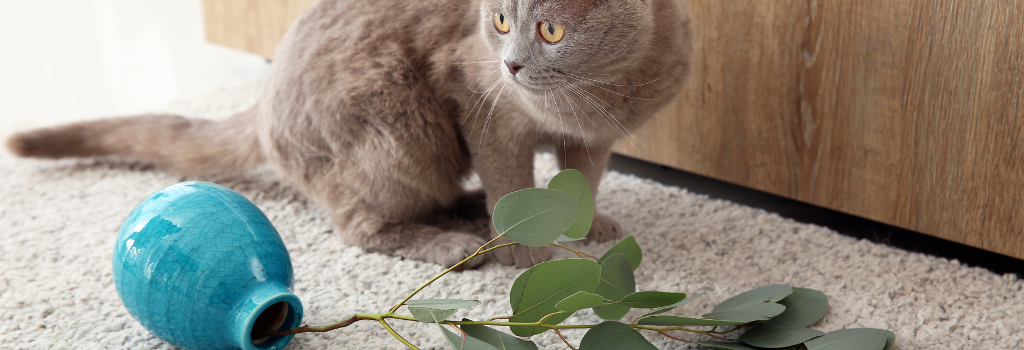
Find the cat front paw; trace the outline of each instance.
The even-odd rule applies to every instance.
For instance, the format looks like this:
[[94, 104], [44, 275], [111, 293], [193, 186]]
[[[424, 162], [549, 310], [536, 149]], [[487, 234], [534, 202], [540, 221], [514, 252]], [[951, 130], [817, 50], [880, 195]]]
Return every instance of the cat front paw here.
[[601, 214], [596, 214], [589, 232], [587, 238], [596, 242], [603, 242], [615, 240], [622, 238], [624, 236], [624, 232], [620, 224], [614, 219], [608, 216]]
[[[481, 246], [488, 241], [478, 236], [464, 233], [450, 232], [440, 236], [430, 246], [420, 247], [419, 255], [412, 258], [432, 262], [447, 267], [452, 266], [474, 253]], [[486, 256], [479, 256], [466, 262], [455, 270], [474, 269], [483, 264], [486, 260]], [[400, 251], [398, 255], [407, 255]]]
[[[502, 248], [493, 251], [494, 257], [500, 262], [506, 265], [513, 265], [517, 267], [524, 268], [531, 267], [539, 263], [550, 260], [552, 253], [551, 249], [547, 246], [537, 247], [533, 247], [521, 245], [516, 245]], [[494, 244], [497, 245], [511, 243], [508, 239], [501, 238]]]

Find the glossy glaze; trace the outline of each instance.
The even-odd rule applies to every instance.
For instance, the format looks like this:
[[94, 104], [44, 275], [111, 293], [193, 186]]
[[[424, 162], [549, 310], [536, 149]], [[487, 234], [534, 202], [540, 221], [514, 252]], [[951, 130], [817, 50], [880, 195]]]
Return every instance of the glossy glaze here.
[[183, 182], [160, 190], [144, 200], [131, 212], [120, 229], [113, 257], [113, 273], [118, 292], [132, 316], [155, 335], [171, 344], [188, 350], [211, 349], [280, 349], [289, 342], [293, 336], [273, 338], [255, 345], [250, 332], [257, 317], [267, 308], [280, 302], [287, 303], [289, 311], [279, 329], [297, 327], [301, 323], [302, 309], [300, 301], [290, 290], [293, 284], [293, 272], [289, 256], [281, 238], [264, 214], [243, 196], [223, 186], [201, 182]]

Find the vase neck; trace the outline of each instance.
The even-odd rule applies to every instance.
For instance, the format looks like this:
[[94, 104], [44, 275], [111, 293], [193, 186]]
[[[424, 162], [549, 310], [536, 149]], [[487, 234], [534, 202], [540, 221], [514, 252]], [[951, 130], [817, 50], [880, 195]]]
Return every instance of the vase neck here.
[[267, 337], [254, 334], [264, 330], [268, 331], [283, 330], [299, 327], [302, 319], [302, 305], [298, 298], [289, 290], [282, 286], [268, 283], [252, 291], [249, 296], [243, 299], [235, 310], [235, 338], [239, 349], [248, 350], [275, 350], [284, 348], [295, 335], [279, 337]]

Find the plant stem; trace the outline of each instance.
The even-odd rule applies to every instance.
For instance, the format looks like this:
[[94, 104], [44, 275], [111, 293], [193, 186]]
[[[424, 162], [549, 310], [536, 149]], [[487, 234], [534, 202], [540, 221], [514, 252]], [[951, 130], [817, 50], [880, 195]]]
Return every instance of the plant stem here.
[[477, 255], [481, 254], [481, 251], [487, 247], [489, 245], [493, 243], [499, 239], [504, 236], [504, 233], [498, 235], [491, 240], [486, 243], [479, 248], [478, 249], [473, 255]]
[[550, 245], [565, 249], [570, 251], [576, 254], [581, 258], [588, 258], [592, 259], [596, 261], [600, 259], [597, 257], [587, 253], [573, 249], [558, 243], [551, 243]]
[[674, 337], [666, 333], [666, 331], [658, 331], [660, 334], [671, 339], [688, 343], [692, 343], [693, 342], [680, 338]]
[[569, 348], [573, 350], [577, 350], [576, 348], [571, 345], [568, 341], [561, 333], [558, 329], [555, 329], [554, 331]]
[[388, 313], [393, 313], [396, 311], [413, 297], [425, 288], [446, 274], [457, 268], [466, 262], [478, 256], [496, 249], [519, 244], [517, 243], [509, 243], [500, 245], [483, 250], [479, 250], [463, 260], [442, 272], [422, 285], [406, 297], [400, 302], [391, 308]]
[[322, 326], [311, 326], [305, 325], [301, 327], [291, 329], [282, 331], [260, 331], [255, 333], [254, 335], [261, 336], [283, 336], [300, 333], [321, 332], [326, 332], [346, 327], [360, 320], [379, 320], [381, 315], [373, 314], [358, 314], [339, 322]]
[[411, 349], [415, 350], [419, 350], [418, 348], [406, 340], [389, 326], [384, 319], [379, 319], [379, 323], [393, 336], [405, 345]]

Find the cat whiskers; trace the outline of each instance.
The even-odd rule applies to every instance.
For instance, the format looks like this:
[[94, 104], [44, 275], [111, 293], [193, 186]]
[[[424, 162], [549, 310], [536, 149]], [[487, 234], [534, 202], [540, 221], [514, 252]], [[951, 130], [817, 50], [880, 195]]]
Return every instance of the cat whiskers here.
[[[474, 114], [472, 119], [475, 127], [476, 120], [479, 114], [478, 111], [475, 115], [473, 111], [479, 107], [481, 111], [483, 107], [486, 102], [486, 99], [497, 85], [504, 80], [499, 77], [483, 92], [474, 92], [474, 94], [480, 93], [481, 95], [471, 108], [466, 115]], [[460, 127], [465, 125], [465, 123], [469, 121], [469, 119], [465, 119], [460, 123]]]
[[[657, 101], [657, 99], [651, 99], [643, 98], [632, 96], [617, 92], [601, 86], [595, 84], [589, 81], [597, 81], [595, 80], [591, 79], [577, 76], [557, 70], [553, 70], [556, 72], [580, 82], [609, 92], [623, 97], [637, 100], [646, 101]], [[648, 82], [642, 85], [633, 86], [616, 84], [598, 81], [601, 83], [623, 87], [637, 87], [652, 83], [655, 81]]]
[[560, 83], [566, 88], [574, 93], [585, 101], [590, 105], [603, 117], [606, 122], [622, 134], [623, 138], [635, 149], [639, 152], [641, 156], [644, 156], [643, 151], [636, 147], [637, 142], [644, 148], [649, 150], [649, 147], [644, 144], [609, 111], [605, 108], [597, 103], [599, 101], [617, 111], [620, 115], [624, 113], [613, 106], [596, 95], [579, 87], [573, 86], [567, 83]]
[[576, 112], [576, 110], [573, 106], [567, 94], [563, 90], [559, 90], [565, 98], [577, 121], [579, 128], [582, 140], [584, 144], [589, 159], [593, 167], [596, 169], [596, 165], [593, 161], [591, 154], [589, 150], [589, 147], [586, 141], [586, 135], [582, 128], [582, 124], [579, 119], [579, 117]]
[[[491, 117], [503, 91], [507, 85], [509, 81], [502, 79], [500, 80], [504, 81], [495, 98], [492, 102], [492, 105], [486, 118], [485, 123], [481, 131], [480, 142], [479, 147], [482, 148], [485, 140], [486, 133], [489, 123]], [[474, 129], [475, 127], [475, 121], [474, 123]], [[474, 116], [474, 121], [476, 118]]]
[[[665, 77], [665, 76], [660, 77], [645, 83], [640, 84], [636, 85], [628, 85], [612, 83], [598, 80], [579, 76], [571, 74], [566, 72], [558, 71], [558, 72], [567, 76], [575, 78], [609, 85], [613, 86], [634, 88], [648, 85], [658, 81]], [[588, 73], [591, 74], [597, 74], [595, 73]]]
[[[561, 117], [561, 114], [558, 107], [554, 97], [553, 89], [548, 89], [545, 93], [545, 100], [544, 98], [545, 106], [545, 111], [548, 110], [547, 106], [548, 96], [549, 92], [552, 103], [556, 110], [556, 115], [560, 123], [561, 135], [563, 139], [563, 147], [562, 152], [563, 154], [567, 152], [567, 143], [565, 131], [564, 123]], [[566, 157], [563, 157], [563, 162], [562, 167], [563, 169], [567, 167], [566, 161]]]
[[[480, 79], [482, 80], [486, 79], [490, 76], [496, 72], [498, 72], [501, 68], [497, 68], [486, 75], [482, 78]], [[468, 85], [466, 85], [467, 88], [475, 94], [486, 92], [486, 90], [484, 91], [476, 91], [479, 87], [476, 89], [472, 88]], [[484, 86], [481, 82], [480, 87]]]
[[452, 63], [456, 65], [475, 64], [484, 64], [497, 63], [501, 63], [501, 61], [471, 61], [467, 62], [458, 62]]

